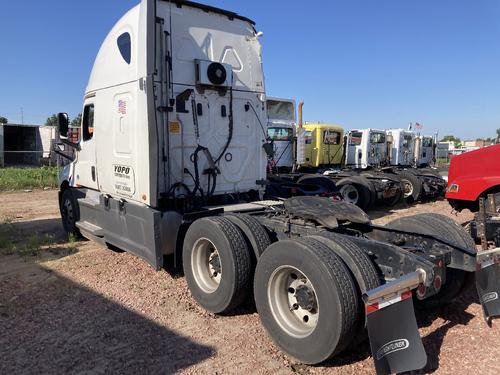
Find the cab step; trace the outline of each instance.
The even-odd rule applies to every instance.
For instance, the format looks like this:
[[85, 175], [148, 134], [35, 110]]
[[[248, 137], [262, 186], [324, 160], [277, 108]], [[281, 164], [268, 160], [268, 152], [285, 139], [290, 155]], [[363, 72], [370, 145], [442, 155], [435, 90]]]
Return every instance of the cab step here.
[[81, 231], [86, 232], [94, 236], [99, 237], [103, 237], [105, 234], [105, 230], [100, 227], [94, 224], [90, 223], [86, 221], [80, 221], [76, 223], [76, 225]]

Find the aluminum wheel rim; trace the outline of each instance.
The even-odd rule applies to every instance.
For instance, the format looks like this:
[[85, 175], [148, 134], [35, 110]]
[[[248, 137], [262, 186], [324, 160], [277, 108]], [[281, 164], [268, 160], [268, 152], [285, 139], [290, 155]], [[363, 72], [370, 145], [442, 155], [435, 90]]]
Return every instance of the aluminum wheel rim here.
[[404, 198], [408, 198], [408, 197], [412, 196], [413, 192], [413, 185], [409, 180], [403, 179], [402, 178], [402, 182], [404, 186]]
[[281, 266], [272, 273], [268, 283], [267, 294], [268, 300], [273, 317], [280, 327], [289, 335], [296, 338], [303, 338], [309, 336], [315, 329], [317, 325], [319, 317], [319, 305], [316, 292], [312, 284], [305, 274], [295, 267], [289, 266]]
[[357, 190], [354, 186], [350, 185], [345, 185], [340, 188], [340, 192], [342, 196], [344, 201], [349, 202], [347, 203], [357, 204], [359, 200], [359, 195]]
[[220, 262], [220, 258], [219, 253], [215, 245], [211, 241], [206, 238], [200, 238], [194, 243], [191, 259], [191, 265], [194, 278], [198, 286], [206, 293], [214, 293], [218, 288], [220, 284], [222, 276], [222, 266]]

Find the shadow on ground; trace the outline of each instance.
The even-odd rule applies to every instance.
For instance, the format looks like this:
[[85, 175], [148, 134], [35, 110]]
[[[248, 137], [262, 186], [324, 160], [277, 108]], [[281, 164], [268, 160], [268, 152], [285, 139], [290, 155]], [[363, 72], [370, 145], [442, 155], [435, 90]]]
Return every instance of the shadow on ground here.
[[[469, 305], [475, 303], [479, 303], [474, 287], [471, 285], [457, 300], [441, 307], [426, 310], [420, 309], [416, 309], [416, 317], [419, 328], [431, 326], [436, 319], [440, 318], [446, 321], [445, 323], [422, 338], [423, 344], [428, 356], [428, 361], [426, 367], [418, 372], [412, 372], [412, 374], [425, 374], [435, 372], [439, 367], [439, 360], [440, 350], [445, 337], [449, 330], [458, 325], [467, 325], [474, 316], [466, 311]], [[371, 356], [370, 346], [368, 340], [350, 349], [346, 350], [320, 366], [328, 367], [340, 367], [358, 362], [366, 359]]]
[[[32, 262], [32, 270], [24, 269], [25, 272], [39, 272], [43, 277], [38, 277], [36, 283], [28, 283], [14, 274], [2, 273], [0, 280], [0, 356], [0, 373], [7, 374], [52, 373], [86, 373], [105, 374], [109, 373], [132, 374], [142, 373], [155, 374], [170, 374], [193, 365], [208, 358], [214, 354], [214, 349], [194, 342], [156, 323], [65, 278], [42, 266]], [[2, 262], [10, 261], [6, 258], [18, 258], [17, 255], [3, 256]]]
[[442, 326], [433, 331], [423, 338], [423, 343], [428, 356], [427, 366], [419, 373], [427, 374], [436, 372], [439, 368], [439, 360], [441, 348], [448, 331], [458, 325], [467, 325], [475, 316], [465, 311], [471, 304], [475, 303], [479, 304], [477, 293], [473, 285], [470, 285], [466, 291], [455, 301], [437, 309], [426, 312], [422, 311], [417, 312], [417, 319], [420, 326], [430, 326], [435, 319], [440, 318], [446, 321]]
[[51, 219], [46, 219], [15, 222], [6, 222], [0, 223], [0, 250], [3, 254], [7, 253], [15, 253], [22, 249], [31, 248], [34, 250], [43, 246], [46, 247], [68, 243], [68, 237], [62, 227], [61, 221], [58, 217]]

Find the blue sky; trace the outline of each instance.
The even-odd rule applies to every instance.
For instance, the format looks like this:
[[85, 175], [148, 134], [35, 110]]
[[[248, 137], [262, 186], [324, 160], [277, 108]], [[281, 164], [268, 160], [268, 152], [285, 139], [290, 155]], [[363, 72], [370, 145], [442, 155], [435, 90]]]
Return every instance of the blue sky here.
[[[264, 65], [268, 95], [305, 99], [305, 120], [336, 123], [348, 128], [372, 127], [377, 128], [406, 127], [409, 122], [418, 122], [424, 125], [424, 133], [454, 134], [464, 138], [493, 136], [500, 123], [500, 4], [498, 0], [398, 0], [268, 1], [203, 0], [208, 4], [232, 10], [255, 20], [258, 30], [263, 30]], [[106, 34], [123, 13], [139, 1], [135, 0], [27, 1], [2, 1], [0, 8], [0, 113], [13, 121], [20, 121], [23, 107], [25, 123], [42, 123], [51, 112], [66, 111], [72, 116], [79, 112], [83, 94], [95, 56]]]

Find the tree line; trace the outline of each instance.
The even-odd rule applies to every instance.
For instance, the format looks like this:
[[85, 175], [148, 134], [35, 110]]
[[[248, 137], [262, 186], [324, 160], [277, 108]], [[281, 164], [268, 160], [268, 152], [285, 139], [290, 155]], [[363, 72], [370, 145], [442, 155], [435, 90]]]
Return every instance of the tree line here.
[[[47, 119], [45, 123], [46, 126], [57, 126], [57, 116], [58, 115], [54, 114], [47, 118]], [[80, 112], [71, 122], [71, 126], [75, 127], [79, 127], [81, 123], [82, 114]], [[0, 124], [8, 124], [9, 120], [5, 117], [0, 115]]]
[[[58, 122], [56, 113], [48, 117], [45, 123], [45, 126], [57, 126], [57, 122]], [[71, 120], [70, 125], [72, 127], [80, 127], [81, 123], [82, 115], [80, 112], [75, 118]]]

